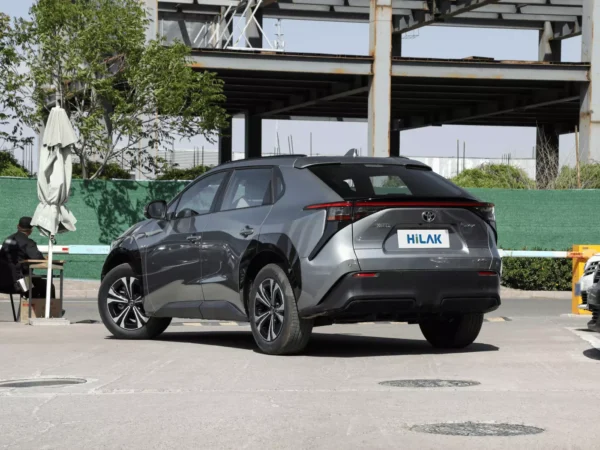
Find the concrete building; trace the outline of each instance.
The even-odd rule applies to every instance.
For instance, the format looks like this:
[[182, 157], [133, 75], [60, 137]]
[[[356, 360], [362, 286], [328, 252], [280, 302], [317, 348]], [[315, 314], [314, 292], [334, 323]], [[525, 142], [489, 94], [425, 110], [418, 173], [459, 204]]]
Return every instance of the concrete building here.
[[[596, 0], [166, 0], [146, 0], [154, 20], [147, 33], [164, 35], [168, 40], [179, 38], [192, 47], [194, 68], [216, 71], [226, 81], [227, 109], [231, 115], [245, 117], [246, 139], [244, 151], [247, 156], [261, 156], [262, 119], [318, 118], [325, 120], [368, 121], [368, 153], [377, 156], [400, 154], [401, 131], [413, 128], [451, 124], [524, 126], [537, 128], [538, 141], [553, 149], [551, 157], [537, 162], [558, 169], [558, 136], [580, 126], [581, 161], [600, 160], [600, 89], [591, 89], [600, 77], [600, 37], [593, 35], [593, 22], [600, 23], [600, 6]], [[520, 62], [472, 58], [460, 60], [402, 58], [402, 35], [430, 25], [532, 29], [539, 31], [538, 61]], [[369, 23], [370, 37], [369, 56], [339, 56], [286, 53], [264, 35], [261, 23], [265, 17], [339, 21], [360, 21]], [[582, 35], [582, 54], [580, 63], [561, 63], [561, 39]], [[219, 141], [219, 159], [224, 162], [232, 158], [231, 139], [224, 137]]]

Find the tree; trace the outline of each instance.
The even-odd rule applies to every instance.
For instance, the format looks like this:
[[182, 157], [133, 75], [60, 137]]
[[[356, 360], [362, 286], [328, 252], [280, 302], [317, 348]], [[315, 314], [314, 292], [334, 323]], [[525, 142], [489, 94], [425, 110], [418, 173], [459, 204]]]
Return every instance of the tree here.
[[189, 59], [190, 49], [179, 41], [168, 47], [160, 39], [146, 40], [148, 13], [139, 0], [36, 0], [30, 11], [31, 20], [20, 19], [14, 22], [12, 31], [16, 36], [22, 60], [27, 69], [26, 78], [19, 80], [19, 90], [24, 98], [36, 107], [17, 111], [20, 122], [39, 130], [56, 100], [65, 108], [80, 138], [73, 151], [81, 161], [99, 161], [99, 167], [92, 173], [87, 173], [88, 163], [81, 164], [83, 178], [97, 178], [111, 161], [124, 161], [130, 169], [138, 167], [149, 172], [157, 167], [156, 151], [170, 150], [176, 138], [190, 138], [199, 134], [213, 141], [214, 133], [225, 126], [227, 115], [221, 105], [224, 101], [223, 84], [213, 73], [193, 71]]
[[23, 113], [28, 110], [19, 87], [23, 86], [25, 76], [19, 70], [23, 57], [19, 51], [20, 47], [19, 33], [11, 25], [10, 17], [0, 11], [0, 145], [7, 144], [11, 147], [20, 147], [33, 142], [33, 135], [26, 130], [19, 118], [19, 113]]

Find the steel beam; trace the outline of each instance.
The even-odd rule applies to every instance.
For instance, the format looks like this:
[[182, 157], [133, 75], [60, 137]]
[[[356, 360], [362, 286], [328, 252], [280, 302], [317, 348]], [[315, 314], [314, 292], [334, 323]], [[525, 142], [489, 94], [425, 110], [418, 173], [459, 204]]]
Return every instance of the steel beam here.
[[351, 89], [348, 85], [340, 84], [333, 87], [331, 92], [326, 95], [318, 96], [316, 93], [311, 96], [314, 98], [307, 98], [303, 97], [291, 96], [287, 105], [273, 105], [273, 109], [262, 112], [259, 115], [264, 118], [289, 113], [296, 110], [316, 105], [320, 103], [324, 103], [367, 92], [369, 92], [369, 86], [362, 86]]
[[554, 40], [553, 24], [550, 22], [545, 22], [544, 29], [539, 32], [539, 45], [538, 60], [542, 62], [561, 62], [561, 40]]
[[147, 42], [153, 39], [156, 39], [158, 31], [158, 6], [156, 0], [144, 0], [144, 6], [146, 7], [149, 21], [146, 27], [146, 42]]
[[438, 4], [438, 10], [429, 12], [419, 11], [413, 11], [413, 15], [402, 17], [399, 24], [399, 29], [395, 31], [404, 33], [421, 27], [446, 20], [477, 9], [484, 6], [498, 3], [501, 0], [457, 0], [454, 4], [449, 0], [441, 0]]
[[394, 60], [392, 68], [392, 76], [397, 77], [468, 79], [512, 80], [565, 81], [573, 81], [582, 82], [587, 81], [587, 68], [584, 64], [562, 65], [553, 65], [534, 63], [503, 63], [471, 62], [451, 60], [447, 61], [409, 60]]
[[251, 7], [247, 10], [245, 18], [247, 25], [245, 33], [248, 44], [252, 48], [263, 48], [263, 42], [262, 34], [260, 30], [263, 26], [263, 8], [255, 8], [256, 0], [250, 0], [252, 3]]
[[222, 129], [219, 137], [218, 148], [218, 156], [219, 164], [221, 164], [232, 160], [232, 123], [231, 118], [227, 128]]
[[422, 117], [413, 117], [406, 119], [402, 127], [404, 129], [413, 129], [432, 125], [437, 126], [469, 122], [506, 114], [514, 112], [520, 112], [547, 106], [571, 102], [578, 100], [579, 96], [575, 95], [566, 94], [562, 92], [551, 91], [538, 93], [528, 97], [518, 96], [509, 96], [500, 101], [478, 103], [474, 105], [435, 113], [432, 117], [420, 116]]
[[251, 114], [246, 113], [245, 118], [245, 158], [257, 158], [262, 156], [262, 120], [260, 117], [249, 115]]
[[[547, 188], [551, 182], [555, 179], [558, 174], [559, 160], [559, 136], [555, 127], [551, 125], [545, 125], [536, 127], [536, 181], [539, 188]], [[539, 61], [554, 62], [561, 62], [561, 40], [553, 40], [553, 24], [550, 22], [545, 22], [544, 29], [539, 32], [539, 51], [538, 55]]]
[[366, 57], [338, 57], [318, 55], [262, 54], [243, 53], [242, 51], [200, 51], [192, 53], [191, 58], [192, 66], [199, 69], [214, 70], [231, 70], [250, 71], [329, 74], [369, 75], [371, 71], [371, 59]]
[[[390, 156], [399, 156], [401, 152], [401, 132], [398, 121], [392, 112], [390, 115]], [[392, 34], [392, 57], [402, 57], [402, 34]], [[395, 101], [394, 95], [392, 93], [391, 104]], [[393, 19], [397, 21], [397, 18]]]
[[589, 82], [582, 87], [581, 98], [580, 123], [580, 162], [600, 161], [600, 44], [597, 32], [594, 37], [594, 25], [600, 24], [600, 3], [596, 0], [584, 0], [584, 13], [582, 19], [582, 61], [590, 63]]
[[370, 55], [373, 59], [372, 72], [369, 82], [368, 117], [368, 133], [367, 154], [371, 156], [389, 156], [390, 152], [391, 87], [392, 47], [392, 0], [371, 0], [369, 28], [369, 47]]

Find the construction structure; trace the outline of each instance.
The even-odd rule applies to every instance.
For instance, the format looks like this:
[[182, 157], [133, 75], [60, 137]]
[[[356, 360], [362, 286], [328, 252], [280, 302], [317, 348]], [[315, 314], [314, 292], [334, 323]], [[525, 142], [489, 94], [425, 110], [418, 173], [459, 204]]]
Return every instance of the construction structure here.
[[[593, 22], [600, 23], [600, 3], [595, 0], [158, 0], [146, 0], [154, 19], [148, 33], [165, 36], [167, 40], [180, 39], [193, 49], [193, 65], [199, 70], [215, 71], [225, 81], [226, 107], [231, 116], [245, 116], [245, 154], [249, 157], [261, 156], [262, 145], [262, 119], [292, 120], [296, 119], [368, 121], [368, 153], [377, 156], [399, 155], [401, 131], [422, 127], [451, 124], [537, 127], [538, 140], [556, 150], [547, 160], [538, 162], [537, 167], [558, 165], [558, 136], [580, 127], [580, 161], [600, 160], [600, 36], [593, 33]], [[402, 36], [424, 26], [455, 26], [539, 30], [539, 57], [537, 61], [497, 61], [489, 58], [447, 59], [402, 58]], [[285, 52], [279, 43], [268, 39], [263, 30], [263, 18], [369, 22], [369, 56], [346, 55], [340, 56]], [[561, 40], [582, 35], [581, 63], [561, 63]], [[219, 145], [219, 161], [231, 160], [232, 155], [230, 132], [225, 131]]]

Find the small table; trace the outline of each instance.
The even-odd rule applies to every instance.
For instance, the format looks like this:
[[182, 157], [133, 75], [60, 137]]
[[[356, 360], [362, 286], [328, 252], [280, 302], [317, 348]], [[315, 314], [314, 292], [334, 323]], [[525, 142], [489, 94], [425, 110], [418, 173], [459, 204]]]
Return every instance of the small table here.
[[[44, 259], [45, 260], [25, 260], [20, 263], [28, 267], [28, 274], [31, 285], [29, 291], [29, 296], [28, 315], [31, 319], [32, 296], [33, 286], [33, 270], [45, 270], [47, 274], [48, 266], [48, 261]], [[51, 271], [52, 271], [50, 280], [46, 280], [47, 283], [52, 283], [52, 280], [55, 278], [54, 269], [59, 271], [58, 277], [60, 278], [60, 308], [62, 311], [63, 297], [63, 292], [64, 268], [65, 260], [53, 260]]]

